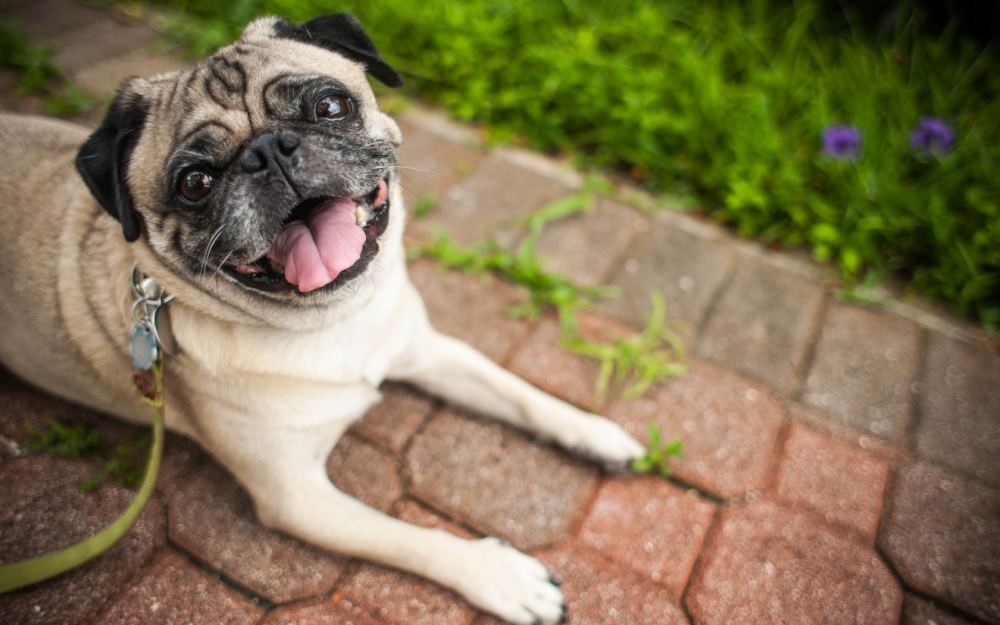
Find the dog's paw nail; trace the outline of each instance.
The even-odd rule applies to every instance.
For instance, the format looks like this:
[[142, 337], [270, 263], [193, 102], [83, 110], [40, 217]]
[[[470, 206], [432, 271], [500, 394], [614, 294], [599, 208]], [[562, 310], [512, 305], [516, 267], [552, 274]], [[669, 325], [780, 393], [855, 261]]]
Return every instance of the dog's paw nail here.
[[502, 543], [500, 539], [493, 537], [480, 540], [477, 546], [480, 550], [477, 555], [478, 564], [474, 572], [470, 571], [457, 583], [457, 588], [474, 604], [501, 617], [509, 622], [524, 625], [539, 623], [543, 625], [555, 625], [564, 613], [564, 596], [544, 565], [538, 560]]

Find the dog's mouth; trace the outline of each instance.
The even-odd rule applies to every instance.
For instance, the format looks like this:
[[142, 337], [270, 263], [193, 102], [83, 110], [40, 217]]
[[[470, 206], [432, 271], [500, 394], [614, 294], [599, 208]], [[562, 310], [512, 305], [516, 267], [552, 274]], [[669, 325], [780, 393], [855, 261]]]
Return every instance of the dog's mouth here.
[[378, 251], [377, 239], [387, 228], [389, 211], [388, 182], [385, 178], [368, 194], [357, 198], [323, 196], [308, 198], [294, 207], [268, 251], [253, 263], [225, 265], [224, 270], [245, 286], [258, 290], [272, 292], [295, 290], [300, 293], [334, 290], [362, 273]]

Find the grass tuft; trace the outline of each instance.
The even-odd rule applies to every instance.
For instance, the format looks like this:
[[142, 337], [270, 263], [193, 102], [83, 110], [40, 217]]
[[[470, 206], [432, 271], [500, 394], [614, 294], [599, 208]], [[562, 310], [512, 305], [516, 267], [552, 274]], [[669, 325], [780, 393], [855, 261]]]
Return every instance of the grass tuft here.
[[630, 468], [634, 471], [645, 473], [658, 473], [665, 478], [671, 474], [671, 468], [668, 463], [670, 458], [683, 458], [682, 448], [683, 444], [680, 439], [674, 438], [665, 444], [661, 444], [661, 433], [656, 423], [649, 422], [649, 441], [646, 455], [632, 461]]
[[26, 430], [32, 440], [26, 447], [29, 451], [37, 451], [57, 456], [85, 457], [89, 456], [101, 458], [105, 462], [101, 470], [78, 484], [80, 490], [93, 490], [105, 482], [109, 477], [118, 483], [127, 486], [137, 486], [142, 479], [150, 448], [150, 436], [148, 431], [139, 432], [131, 441], [119, 444], [109, 449], [101, 439], [97, 429], [81, 424], [73, 424], [53, 418], [43, 432], [29, 426]]
[[599, 360], [601, 364], [593, 401], [595, 411], [602, 405], [612, 380], [619, 383], [628, 383], [628, 387], [621, 393], [624, 398], [636, 397], [646, 391], [650, 385], [687, 373], [690, 369], [683, 340], [680, 334], [664, 322], [665, 303], [662, 293], [656, 292], [652, 294], [652, 305], [647, 326], [641, 333], [625, 338], [616, 337], [607, 343], [589, 342], [576, 333], [562, 337], [562, 344], [571, 351]]

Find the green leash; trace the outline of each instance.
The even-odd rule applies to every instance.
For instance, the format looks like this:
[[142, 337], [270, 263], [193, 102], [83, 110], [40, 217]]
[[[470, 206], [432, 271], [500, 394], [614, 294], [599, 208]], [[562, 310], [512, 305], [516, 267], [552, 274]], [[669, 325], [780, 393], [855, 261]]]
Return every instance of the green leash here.
[[155, 283], [145, 278], [133, 267], [133, 289], [139, 298], [133, 308], [132, 315], [137, 327], [132, 336], [132, 353], [140, 370], [135, 375], [134, 380], [143, 400], [153, 413], [153, 443], [142, 483], [136, 498], [114, 522], [94, 536], [62, 550], [39, 557], [0, 566], [0, 593], [6, 593], [56, 576], [79, 566], [106, 551], [121, 539], [132, 527], [153, 493], [161, 460], [164, 441], [164, 413], [162, 379], [162, 358], [158, 347], [159, 337], [156, 332], [155, 317], [157, 309], [171, 299], [163, 297]]
[[153, 382], [151, 389], [144, 389], [143, 401], [150, 407], [154, 417], [153, 428], [153, 443], [141, 487], [136, 497], [123, 514], [107, 527], [92, 537], [69, 547], [47, 555], [0, 566], [0, 593], [4, 593], [51, 578], [81, 565], [106, 551], [116, 543], [131, 529], [153, 492], [161, 460], [164, 436], [162, 386], [162, 361], [152, 366]]

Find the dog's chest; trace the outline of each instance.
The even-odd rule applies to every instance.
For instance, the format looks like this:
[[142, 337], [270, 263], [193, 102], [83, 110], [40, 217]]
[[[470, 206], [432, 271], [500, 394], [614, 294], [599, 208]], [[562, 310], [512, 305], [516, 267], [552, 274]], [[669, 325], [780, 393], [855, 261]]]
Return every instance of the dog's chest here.
[[408, 282], [396, 293], [374, 298], [369, 306], [320, 330], [300, 331], [263, 327], [233, 325], [183, 309], [172, 312], [174, 331], [181, 349], [209, 371], [218, 374], [250, 374], [326, 382], [339, 385], [365, 384], [375, 386], [382, 382], [393, 365], [427, 324], [422, 301]]

